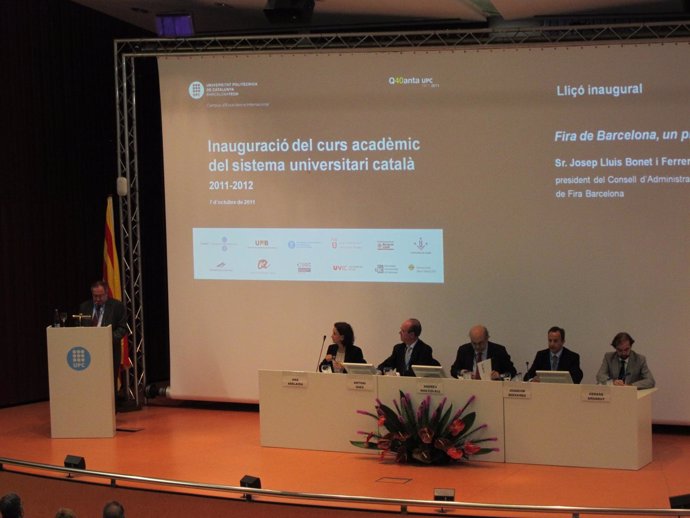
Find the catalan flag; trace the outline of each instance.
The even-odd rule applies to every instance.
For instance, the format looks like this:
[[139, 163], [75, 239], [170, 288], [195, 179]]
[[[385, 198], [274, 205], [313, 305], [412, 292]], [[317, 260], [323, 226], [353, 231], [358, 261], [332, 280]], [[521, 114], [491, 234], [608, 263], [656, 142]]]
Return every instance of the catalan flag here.
[[120, 300], [122, 299], [119, 262], [116, 247], [114, 232], [114, 218], [112, 197], [108, 196], [107, 201], [105, 228], [105, 235], [103, 253], [103, 279], [108, 283], [108, 297]]
[[[108, 297], [122, 301], [122, 294], [120, 276], [120, 269], [115, 240], [114, 227], [114, 223], [113, 202], [112, 197], [108, 197], [107, 201], [105, 227], [105, 235], [103, 253], [103, 279], [107, 282], [108, 288]], [[121, 358], [120, 371], [126, 370], [132, 366], [129, 356], [128, 347], [128, 337], [124, 336], [121, 342]]]

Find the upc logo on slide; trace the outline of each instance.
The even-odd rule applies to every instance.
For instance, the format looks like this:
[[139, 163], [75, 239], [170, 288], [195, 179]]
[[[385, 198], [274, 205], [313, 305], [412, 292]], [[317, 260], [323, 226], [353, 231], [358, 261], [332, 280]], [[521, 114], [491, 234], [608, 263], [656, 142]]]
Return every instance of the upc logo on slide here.
[[197, 100], [203, 97], [205, 89], [203, 84], [199, 81], [195, 81], [190, 84], [188, 88], [188, 92], [191, 98]]
[[91, 360], [89, 351], [83, 347], [77, 346], [70, 349], [67, 354], [67, 362], [70, 368], [74, 370], [81, 371], [86, 369], [89, 367]]

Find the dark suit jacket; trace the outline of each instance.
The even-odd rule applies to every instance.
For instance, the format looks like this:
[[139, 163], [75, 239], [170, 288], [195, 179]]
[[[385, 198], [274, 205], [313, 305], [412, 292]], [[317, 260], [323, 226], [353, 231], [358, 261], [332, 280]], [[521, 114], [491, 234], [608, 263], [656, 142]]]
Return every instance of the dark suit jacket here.
[[[510, 373], [511, 377], [516, 375], [516, 370], [505, 347], [499, 344], [488, 342], [487, 347], [487, 358], [492, 360], [492, 370], [496, 371], [502, 374], [506, 373]], [[458, 349], [455, 361], [451, 368], [451, 376], [457, 378], [459, 374], [462, 370], [473, 371], [474, 363], [475, 353], [471, 343], [467, 343], [460, 346]]]
[[[344, 363], [366, 363], [361, 348], [353, 344], [345, 349], [345, 356]], [[335, 357], [338, 351], [338, 344], [330, 344], [327, 349], [326, 355], [331, 355]], [[321, 363], [321, 365], [328, 364], [333, 368], [332, 363], [327, 361], [324, 359]]]
[[[121, 361], [121, 339], [128, 334], [126, 315], [125, 307], [122, 302], [116, 299], [108, 299], [104, 305], [103, 311], [102, 326], [111, 325], [113, 338], [113, 366], [115, 379], [117, 379]], [[87, 300], [80, 305], [79, 310], [81, 314], [92, 315], [94, 308], [94, 304], [92, 300]]]
[[[113, 341], [119, 344], [121, 339], [128, 333], [125, 308], [122, 302], [116, 299], [108, 299], [104, 305], [103, 311], [102, 326], [112, 325]], [[82, 303], [79, 308], [81, 314], [89, 315], [93, 314], [94, 304], [91, 299]]]
[[[386, 367], [395, 368], [398, 373], [403, 376], [415, 376], [413, 369], [407, 369], [405, 363], [405, 358], [406, 344], [400, 343], [394, 346], [392, 354], [377, 367], [380, 372]], [[419, 338], [413, 349], [411, 358], [410, 365], [423, 365], [440, 366], [439, 362], [433, 358], [433, 349]]]
[[[557, 370], [570, 372], [574, 384], [579, 384], [583, 377], [583, 373], [580, 367], [580, 358], [578, 354], [564, 347], [563, 348], [558, 362]], [[538, 351], [530, 368], [524, 377], [524, 382], [536, 377], [536, 370], [551, 370], [551, 353], [548, 348]]]

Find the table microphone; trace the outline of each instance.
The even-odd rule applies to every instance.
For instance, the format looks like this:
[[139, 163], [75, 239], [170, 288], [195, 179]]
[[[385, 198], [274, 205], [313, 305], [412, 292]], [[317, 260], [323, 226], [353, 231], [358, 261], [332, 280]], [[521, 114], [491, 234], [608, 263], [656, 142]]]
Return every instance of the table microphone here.
[[321, 361], [320, 360], [322, 355], [323, 349], [327, 336], [325, 335], [323, 335], [322, 343], [321, 348], [317, 362], [317, 367], [316, 371], [319, 372], [320, 370], [320, 365]]

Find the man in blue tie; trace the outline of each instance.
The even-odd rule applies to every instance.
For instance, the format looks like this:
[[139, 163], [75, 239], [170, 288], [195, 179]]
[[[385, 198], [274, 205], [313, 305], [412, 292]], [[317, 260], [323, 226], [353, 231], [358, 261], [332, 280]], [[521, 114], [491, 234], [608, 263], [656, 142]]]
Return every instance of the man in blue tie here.
[[547, 332], [548, 348], [538, 351], [530, 368], [524, 377], [524, 381], [540, 381], [536, 375], [536, 370], [548, 370], [567, 371], [570, 373], [573, 383], [579, 384], [583, 377], [583, 373], [580, 367], [580, 358], [578, 354], [565, 347], [565, 330], [557, 326], [553, 326]]
[[419, 337], [421, 334], [421, 323], [416, 318], [410, 318], [402, 323], [399, 332], [401, 343], [395, 345], [393, 349], [392, 354], [377, 367], [380, 372], [387, 368], [394, 368], [401, 376], [415, 376], [412, 365], [441, 365], [438, 361], [433, 358], [433, 352], [431, 347], [422, 341]]

